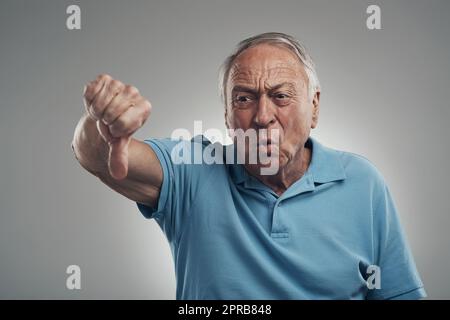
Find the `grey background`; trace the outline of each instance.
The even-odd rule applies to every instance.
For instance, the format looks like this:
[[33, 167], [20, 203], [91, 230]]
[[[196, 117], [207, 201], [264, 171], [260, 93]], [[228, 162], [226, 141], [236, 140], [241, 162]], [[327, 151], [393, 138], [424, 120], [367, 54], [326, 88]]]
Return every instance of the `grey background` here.
[[[174, 128], [182, 127], [193, 130], [193, 120], [204, 120], [204, 128], [216, 127], [224, 130], [223, 111], [217, 92], [217, 71], [220, 64], [238, 41], [255, 34], [270, 31], [286, 32], [300, 38], [310, 50], [316, 62], [322, 87], [320, 123], [313, 135], [326, 145], [364, 155], [380, 169], [391, 188], [418, 267], [430, 298], [441, 299], [450, 298], [450, 237], [449, 194], [447, 186], [450, 178], [448, 138], [450, 134], [448, 92], [450, 81], [450, 1], [282, 1], [250, 0], [230, 1], [206, 0], [176, 1], [34, 1], [2, 0], [0, 8], [0, 298], [64, 299], [103, 298], [173, 299], [175, 295], [175, 277], [169, 247], [163, 234], [155, 222], [142, 218], [135, 204], [102, 185], [99, 180], [82, 170], [72, 156], [70, 144], [75, 126], [82, 113], [82, 86], [99, 73], [106, 72], [125, 82], [135, 84], [154, 106], [152, 117], [135, 136], [141, 138], [169, 136]], [[65, 286], [66, 267], [71, 264], [80, 265], [82, 273], [82, 290], [68, 291]], [[365, 27], [366, 9], [370, 3], [381, 6], [382, 30], [370, 31]], [[80, 4], [82, 29], [77, 31], [66, 30], [66, 7], [71, 4]]]

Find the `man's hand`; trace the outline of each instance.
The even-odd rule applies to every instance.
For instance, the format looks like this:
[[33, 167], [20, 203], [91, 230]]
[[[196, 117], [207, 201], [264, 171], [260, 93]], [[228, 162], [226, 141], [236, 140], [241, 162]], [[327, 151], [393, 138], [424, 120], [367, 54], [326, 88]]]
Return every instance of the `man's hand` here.
[[112, 177], [119, 180], [126, 178], [128, 171], [128, 149], [133, 133], [139, 129], [145, 122], [150, 115], [151, 105], [149, 101], [140, 95], [138, 90], [134, 86], [126, 85], [106, 74], [101, 74], [95, 80], [88, 83], [84, 89], [84, 101], [87, 113], [92, 119], [96, 120], [97, 125], [97, 129], [102, 138], [108, 143], [109, 147], [108, 168]]

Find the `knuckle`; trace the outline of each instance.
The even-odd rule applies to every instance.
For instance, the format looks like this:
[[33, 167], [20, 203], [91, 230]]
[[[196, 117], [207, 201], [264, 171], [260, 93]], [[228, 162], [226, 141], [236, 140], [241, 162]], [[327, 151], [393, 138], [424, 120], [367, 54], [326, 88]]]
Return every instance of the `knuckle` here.
[[130, 95], [137, 95], [139, 94], [139, 90], [135, 87], [131, 85], [126, 85], [125, 88], [126, 93]]
[[144, 100], [143, 104], [146, 110], [147, 109], [150, 113], [152, 109], [152, 106], [149, 100]]
[[103, 73], [101, 75], [100, 73], [97, 77], [97, 80], [104, 81], [111, 80], [112, 78], [109, 74]]
[[115, 80], [113, 80], [109, 87], [109, 90], [108, 94], [113, 97], [117, 96], [118, 95], [122, 92], [123, 88], [123, 84], [119, 81]]
[[118, 81], [120, 80], [113, 79], [112, 81], [111, 79], [110, 86], [112, 88], [118, 88], [122, 86], [122, 82]]
[[144, 103], [143, 114], [145, 119], [149, 117], [152, 109], [152, 107], [149, 101], [147, 99]]

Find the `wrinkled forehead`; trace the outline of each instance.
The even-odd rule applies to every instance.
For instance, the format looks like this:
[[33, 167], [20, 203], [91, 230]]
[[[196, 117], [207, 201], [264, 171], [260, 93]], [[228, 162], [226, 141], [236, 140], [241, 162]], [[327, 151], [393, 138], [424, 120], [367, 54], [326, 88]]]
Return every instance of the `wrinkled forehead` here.
[[306, 80], [306, 74], [303, 65], [295, 54], [287, 49], [274, 46], [263, 45], [265, 46], [258, 46], [254, 48], [250, 48], [241, 53], [235, 60], [231, 66], [228, 78], [228, 85], [232, 85], [243, 82], [248, 83], [259, 81], [290, 81], [297, 82]]
[[303, 74], [302, 69], [297, 65], [291, 65], [279, 64], [274, 66], [260, 67], [244, 65], [235, 64], [230, 71], [229, 80], [229, 84], [234, 84], [244, 82], [251, 82], [264, 80], [267, 81], [283, 81], [290, 80], [294, 82], [303, 80]]

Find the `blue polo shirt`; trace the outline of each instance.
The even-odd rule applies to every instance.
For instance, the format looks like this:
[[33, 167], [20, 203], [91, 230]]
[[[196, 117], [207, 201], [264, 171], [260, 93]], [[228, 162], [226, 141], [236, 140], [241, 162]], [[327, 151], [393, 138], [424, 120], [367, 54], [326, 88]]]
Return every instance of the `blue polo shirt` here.
[[173, 141], [169, 139], [153, 139], [145, 141], [155, 152], [162, 166], [163, 180], [157, 207], [153, 208], [137, 203], [144, 217], [155, 219], [169, 241], [174, 261], [177, 287], [176, 299], [418, 299], [426, 296], [404, 234], [392, 198], [384, 180], [375, 167], [365, 158], [351, 153], [334, 150], [321, 145], [316, 139], [309, 138], [306, 145], [312, 152], [310, 165], [306, 173], [280, 196], [251, 175], [239, 164], [175, 164], [171, 157], [171, 150], [179, 143], [184, 143], [187, 147], [203, 149], [211, 143], [200, 135], [190, 141]]

